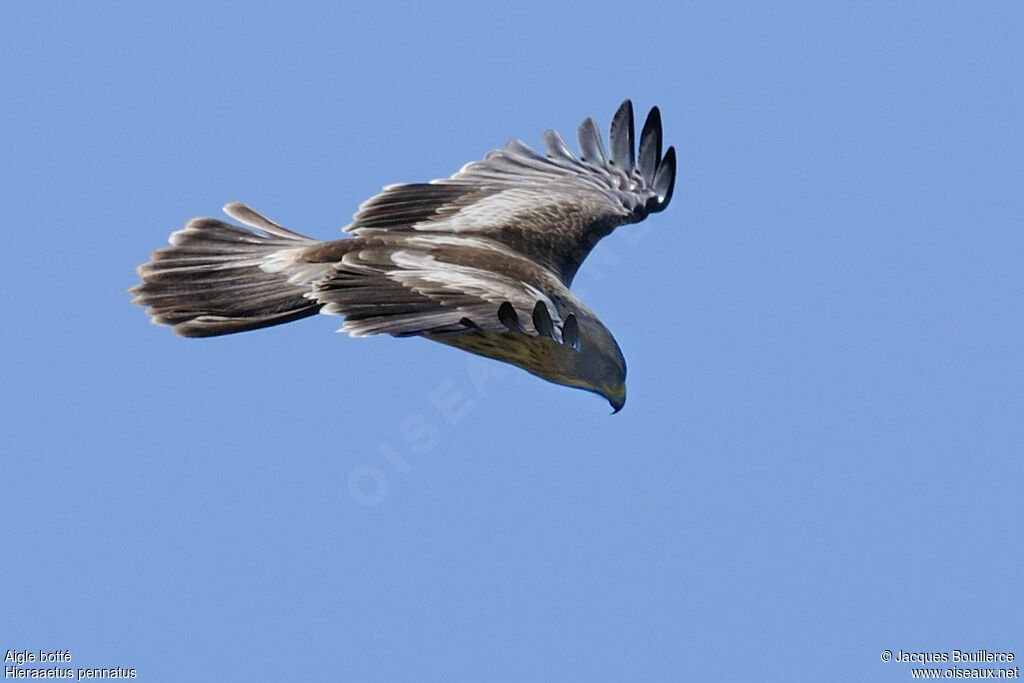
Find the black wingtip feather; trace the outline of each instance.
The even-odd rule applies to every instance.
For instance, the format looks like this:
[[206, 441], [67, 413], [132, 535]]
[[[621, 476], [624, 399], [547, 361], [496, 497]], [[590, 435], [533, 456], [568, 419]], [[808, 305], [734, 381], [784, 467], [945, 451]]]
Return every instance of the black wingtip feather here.
[[659, 108], [655, 106], [650, 110], [642, 130], [639, 148], [638, 168], [645, 183], [649, 185], [653, 182], [656, 172], [661, 160], [662, 136], [662, 126]]
[[554, 339], [554, 330], [553, 323], [546, 305], [543, 301], [537, 301], [533, 311], [532, 317], [535, 328], [540, 336], [546, 337]]
[[580, 150], [581, 158], [583, 160], [599, 166], [603, 166], [607, 164], [607, 159], [600, 133], [594, 120], [588, 117], [580, 125], [578, 131], [578, 142]]
[[498, 315], [499, 321], [507, 327], [511, 331], [523, 331], [518, 315], [510, 302], [506, 301], [501, 304], [498, 309]]
[[574, 314], [569, 314], [564, 321], [562, 332], [562, 340], [564, 344], [571, 347], [576, 350], [580, 349], [579, 334], [579, 327], [578, 322]]
[[658, 167], [654, 179], [652, 187], [657, 193], [657, 203], [653, 210], [660, 211], [667, 207], [671, 199], [673, 193], [676, 169], [676, 164], [674, 147], [669, 147], [664, 157]]
[[610, 142], [612, 162], [627, 173], [631, 173], [635, 165], [635, 134], [633, 110], [631, 100], [625, 99], [613, 117], [610, 128]]

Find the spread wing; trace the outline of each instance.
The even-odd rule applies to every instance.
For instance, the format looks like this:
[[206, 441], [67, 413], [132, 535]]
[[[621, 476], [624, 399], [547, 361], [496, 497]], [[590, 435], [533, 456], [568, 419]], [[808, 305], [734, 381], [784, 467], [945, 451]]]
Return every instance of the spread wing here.
[[359, 237], [406, 234], [445, 234], [453, 237], [483, 239], [502, 244], [552, 272], [567, 286], [594, 245], [617, 226], [642, 220], [650, 213], [663, 210], [671, 199], [675, 175], [675, 153], [671, 146], [662, 157], [662, 131], [659, 110], [653, 107], [640, 135], [639, 152], [635, 153], [632, 104], [626, 99], [613, 117], [610, 133], [610, 156], [605, 150], [595, 122], [589, 118], [578, 127], [580, 158], [575, 157], [559, 134], [550, 129], [542, 136], [547, 155], [542, 155], [516, 139], [509, 142], [504, 149], [490, 152], [481, 161], [470, 163], [450, 178], [423, 184], [403, 184], [386, 187], [382, 193], [364, 202], [345, 231]]
[[626, 99], [612, 118], [609, 155], [592, 118], [579, 126], [580, 157], [575, 156], [555, 131], [544, 133], [545, 156], [516, 140], [462, 169], [452, 177], [423, 184], [394, 185], [362, 204], [346, 231], [355, 237], [308, 249], [299, 259], [331, 265], [306, 296], [322, 305], [321, 313], [345, 315], [344, 330], [351, 334], [442, 335], [479, 330], [501, 334], [516, 330], [562, 342], [569, 317], [584, 323], [596, 317], [568, 291], [573, 277], [594, 244], [618, 225], [637, 221], [668, 206], [674, 186], [675, 156], [672, 147], [662, 156], [662, 128], [658, 108], [650, 110], [636, 150], [632, 104]]
[[[364, 237], [332, 243], [345, 252], [320, 254], [307, 250], [308, 257], [331, 260], [330, 270], [307, 296], [322, 305], [321, 313], [345, 315], [343, 330], [355, 336], [383, 333], [399, 336], [422, 334], [439, 335], [480, 330], [500, 333], [513, 329], [559, 340], [567, 317], [583, 308], [553, 274], [499, 243], [453, 239], [439, 235], [392, 235], [376, 237]], [[519, 323], [509, 313], [499, 316], [499, 309], [513, 312]], [[545, 309], [534, 317], [537, 307]]]
[[512, 363], [546, 378], [575, 386], [584, 381], [577, 368], [581, 360], [610, 349], [621, 359], [620, 351], [603, 325], [552, 273], [504, 247], [469, 244], [447, 235], [423, 235], [360, 237], [319, 247], [320, 252], [305, 250], [306, 257], [330, 259], [330, 273], [306, 296], [322, 304], [321, 313], [345, 315], [342, 331], [358, 336], [386, 333], [396, 336], [421, 335], [478, 354]]

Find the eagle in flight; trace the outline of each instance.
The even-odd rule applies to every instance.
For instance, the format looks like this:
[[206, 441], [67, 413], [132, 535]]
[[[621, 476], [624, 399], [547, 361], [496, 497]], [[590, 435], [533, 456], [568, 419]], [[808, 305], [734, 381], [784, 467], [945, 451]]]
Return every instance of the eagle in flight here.
[[396, 184], [363, 203], [345, 230], [350, 239], [318, 241], [285, 228], [238, 202], [227, 203], [222, 210], [242, 226], [211, 218], [192, 219], [136, 270], [143, 282], [130, 289], [134, 302], [147, 307], [154, 323], [172, 326], [175, 333], [187, 337], [215, 336], [273, 326], [320, 313], [345, 316], [342, 330], [355, 337], [383, 333], [395, 336], [419, 336], [520, 367], [551, 382], [592, 391], [605, 397], [617, 413], [625, 403], [625, 360], [613, 336], [592, 311], [569, 290], [577, 270], [596, 243], [619, 225], [634, 223], [667, 207], [673, 193], [676, 154], [671, 146], [662, 156], [662, 126], [656, 106], [648, 115], [636, 150], [632, 104], [626, 99], [611, 119], [609, 155], [593, 119], [587, 118], [578, 128], [578, 159], [555, 130], [543, 133], [544, 155], [516, 139], [448, 178], [421, 184]]

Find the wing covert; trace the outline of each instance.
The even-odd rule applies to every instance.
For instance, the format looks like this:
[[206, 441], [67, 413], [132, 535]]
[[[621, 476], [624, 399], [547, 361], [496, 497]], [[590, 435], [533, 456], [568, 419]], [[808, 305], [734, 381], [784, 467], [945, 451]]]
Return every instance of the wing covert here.
[[661, 120], [657, 108], [650, 110], [640, 138], [639, 153], [635, 152], [632, 104], [627, 99], [613, 117], [610, 132], [610, 155], [606, 153], [594, 120], [587, 118], [578, 128], [581, 156], [576, 158], [556, 131], [548, 130], [543, 137], [546, 154], [541, 154], [519, 140], [511, 140], [503, 149], [491, 151], [481, 160], [467, 164], [450, 178], [423, 183], [391, 185], [362, 204], [345, 231], [359, 237], [392, 233], [445, 233], [491, 238], [552, 269], [567, 286], [583, 260], [597, 242], [619, 225], [640, 221], [650, 213], [665, 209], [671, 197], [675, 174], [674, 149], [661, 157]]

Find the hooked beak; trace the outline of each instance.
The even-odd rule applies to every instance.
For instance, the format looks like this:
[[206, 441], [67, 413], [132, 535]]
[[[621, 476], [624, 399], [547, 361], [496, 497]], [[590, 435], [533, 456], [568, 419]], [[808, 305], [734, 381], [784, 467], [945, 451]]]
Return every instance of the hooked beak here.
[[621, 385], [615, 388], [605, 395], [613, 409], [613, 414], [618, 413], [624, 406], [626, 399], [626, 392], [625, 385]]

